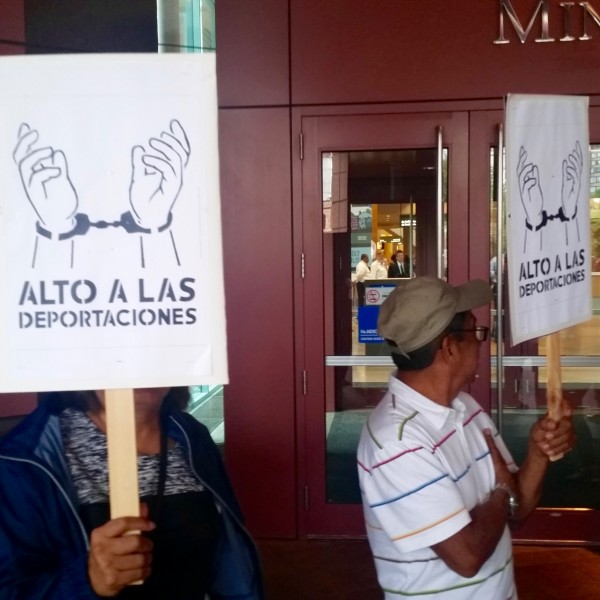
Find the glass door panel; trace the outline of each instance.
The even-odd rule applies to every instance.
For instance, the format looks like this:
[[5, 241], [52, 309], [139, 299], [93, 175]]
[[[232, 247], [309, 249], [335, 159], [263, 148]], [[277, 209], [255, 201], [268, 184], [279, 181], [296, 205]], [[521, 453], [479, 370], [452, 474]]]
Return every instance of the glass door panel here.
[[[325, 412], [326, 442], [326, 497], [328, 503], [361, 503], [354, 455], [362, 427], [370, 410], [384, 394], [392, 367], [385, 346], [377, 333], [377, 318], [379, 306], [396, 285], [417, 274], [437, 275], [438, 269], [437, 237], [438, 227], [442, 229], [442, 260], [446, 255], [446, 237], [447, 199], [444, 194], [448, 155], [447, 149], [442, 149], [442, 223], [438, 225], [437, 152], [436, 148], [322, 153], [323, 248], [333, 248], [333, 263], [329, 273], [333, 280], [333, 289], [343, 291], [330, 306], [334, 328], [334, 355], [350, 358], [359, 357], [356, 363], [332, 368], [334, 401], [332, 409]], [[386, 365], [367, 365], [365, 359], [375, 356]], [[340, 265], [350, 266], [349, 270], [339, 270]]]

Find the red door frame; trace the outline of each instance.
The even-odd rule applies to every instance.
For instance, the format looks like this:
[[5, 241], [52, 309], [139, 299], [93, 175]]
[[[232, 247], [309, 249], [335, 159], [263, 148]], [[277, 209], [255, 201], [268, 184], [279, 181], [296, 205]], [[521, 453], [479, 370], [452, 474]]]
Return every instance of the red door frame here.
[[329, 325], [323, 305], [329, 282], [323, 280], [322, 204], [321, 199], [321, 153], [325, 151], [368, 150], [415, 148], [436, 148], [437, 127], [442, 127], [444, 148], [449, 148], [449, 171], [448, 176], [450, 216], [448, 221], [449, 271], [451, 281], [464, 281], [468, 276], [468, 238], [463, 231], [468, 219], [468, 113], [434, 110], [430, 112], [409, 110], [404, 105], [396, 112], [387, 107], [380, 112], [335, 114], [316, 114], [298, 109], [293, 116], [293, 133], [302, 138], [303, 157], [294, 163], [294, 189], [295, 253], [304, 263], [304, 278], [298, 276], [295, 285], [296, 315], [296, 348], [298, 381], [297, 416], [298, 422], [299, 512], [300, 534], [307, 536], [364, 536], [362, 509], [359, 505], [332, 505], [325, 501], [325, 398], [328, 383], [324, 358], [332, 341], [327, 333]]

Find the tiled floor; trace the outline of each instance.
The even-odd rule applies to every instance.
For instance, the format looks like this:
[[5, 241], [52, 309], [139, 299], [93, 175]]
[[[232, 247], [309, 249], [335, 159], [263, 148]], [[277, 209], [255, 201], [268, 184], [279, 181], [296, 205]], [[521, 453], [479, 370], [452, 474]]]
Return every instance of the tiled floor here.
[[[363, 540], [305, 540], [299, 541], [263, 540], [258, 542], [264, 570], [266, 590], [266, 600], [381, 600], [382, 594], [377, 585], [372, 560], [367, 542]], [[600, 600], [600, 551], [591, 549], [559, 547], [514, 546], [516, 577], [520, 600]]]

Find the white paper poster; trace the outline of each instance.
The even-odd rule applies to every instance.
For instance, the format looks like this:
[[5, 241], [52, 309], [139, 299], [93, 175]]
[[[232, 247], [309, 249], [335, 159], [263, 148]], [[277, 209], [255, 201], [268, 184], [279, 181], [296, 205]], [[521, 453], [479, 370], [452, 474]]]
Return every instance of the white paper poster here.
[[509, 95], [506, 108], [506, 173], [509, 298], [512, 345], [551, 333], [590, 319], [592, 315], [589, 190], [589, 137], [587, 97], [523, 95]]
[[95, 389], [227, 383], [227, 376], [219, 186], [215, 55], [209, 54], [7, 56], [0, 59], [0, 278], [0, 391]]

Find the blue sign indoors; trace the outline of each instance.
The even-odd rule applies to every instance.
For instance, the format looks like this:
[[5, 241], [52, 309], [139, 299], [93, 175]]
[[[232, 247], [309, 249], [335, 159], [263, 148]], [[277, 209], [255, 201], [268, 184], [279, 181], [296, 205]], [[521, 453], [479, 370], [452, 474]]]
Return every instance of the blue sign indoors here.
[[379, 311], [379, 306], [377, 305], [358, 306], [358, 341], [361, 343], [379, 343], [385, 340], [379, 336], [377, 329], [377, 323]]

